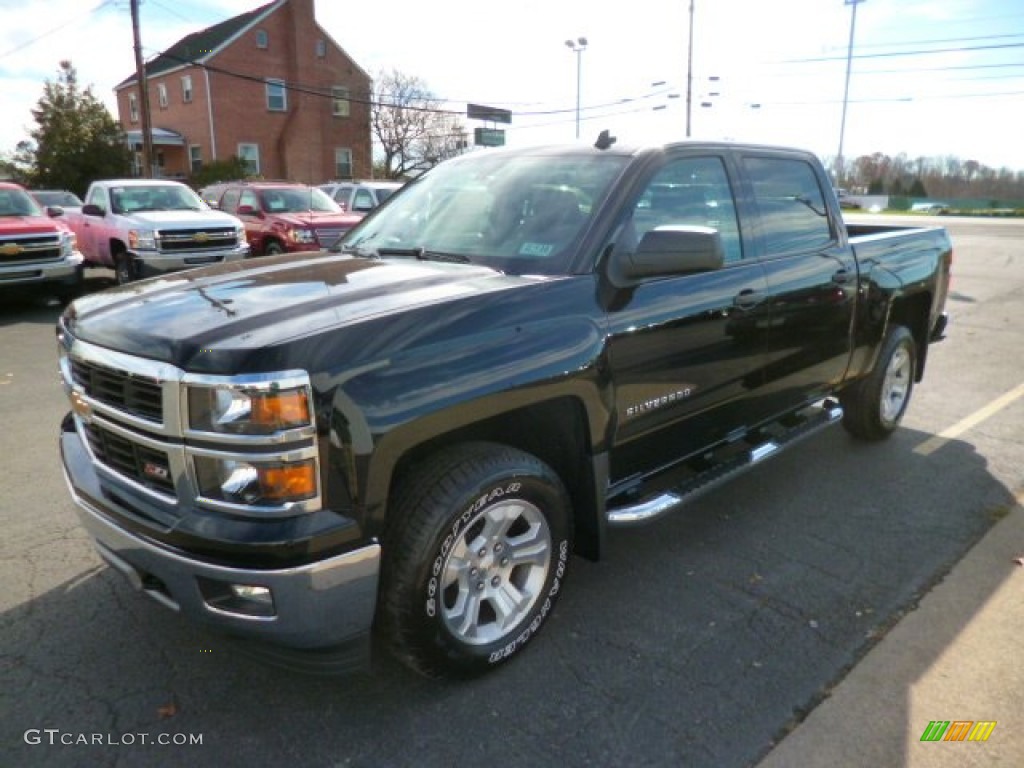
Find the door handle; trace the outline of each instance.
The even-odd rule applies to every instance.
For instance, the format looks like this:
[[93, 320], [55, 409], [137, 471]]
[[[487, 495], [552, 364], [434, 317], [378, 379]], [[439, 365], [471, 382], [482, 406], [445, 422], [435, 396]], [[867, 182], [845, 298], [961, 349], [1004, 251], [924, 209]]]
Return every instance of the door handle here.
[[744, 310], [751, 309], [761, 303], [764, 299], [764, 294], [753, 289], [744, 289], [737, 294], [733, 300], [733, 304], [736, 308]]

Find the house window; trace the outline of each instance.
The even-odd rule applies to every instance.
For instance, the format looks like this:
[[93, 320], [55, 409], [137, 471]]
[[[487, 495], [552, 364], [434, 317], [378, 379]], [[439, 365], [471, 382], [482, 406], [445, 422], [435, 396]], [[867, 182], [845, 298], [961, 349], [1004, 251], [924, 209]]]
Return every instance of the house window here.
[[266, 82], [266, 106], [269, 111], [280, 111], [282, 112], [287, 110], [287, 100], [285, 84], [282, 80], [268, 80]]
[[250, 175], [258, 175], [260, 171], [259, 146], [254, 143], [239, 143], [237, 150], [237, 154], [240, 160], [244, 162]]
[[255, 34], [256, 46], [261, 49], [267, 49], [269, 44], [269, 39], [267, 31], [263, 29], [258, 29]]
[[322, 58], [326, 56], [326, 42], [322, 39], [318, 39], [316, 43], [316, 57]]
[[347, 87], [336, 86], [331, 87], [332, 103], [332, 115], [342, 117], [348, 117], [350, 113], [349, 91]]
[[182, 97], [183, 103], [191, 103], [193, 98], [193, 88], [191, 75], [185, 75], [181, 77], [182, 93]]
[[345, 148], [335, 148], [335, 177], [341, 179], [349, 179], [353, 177], [352, 170], [352, 154], [351, 149]]
[[202, 167], [202, 155], [201, 146], [197, 145], [190, 145], [189, 149], [190, 167], [192, 173], [197, 173]]
[[160, 108], [165, 110], [168, 106], [168, 94], [166, 84], [160, 82], [157, 86], [158, 100]]
[[136, 94], [132, 93], [128, 97], [129, 117], [131, 123], [137, 123], [139, 119], [138, 99]]

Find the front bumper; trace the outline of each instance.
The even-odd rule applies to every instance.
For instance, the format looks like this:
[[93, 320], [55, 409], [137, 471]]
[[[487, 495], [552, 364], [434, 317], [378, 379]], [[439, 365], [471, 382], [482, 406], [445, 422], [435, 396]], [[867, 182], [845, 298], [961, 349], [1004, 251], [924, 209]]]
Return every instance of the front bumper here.
[[48, 283], [60, 283], [73, 287], [80, 283], [83, 277], [83, 256], [76, 250], [71, 256], [58, 261], [18, 264], [9, 264], [0, 266], [0, 287], [17, 285], [21, 286]]
[[[218, 631], [296, 649], [318, 649], [361, 644], [369, 635], [375, 609], [381, 549], [376, 543], [311, 564], [279, 569], [238, 568], [210, 562], [159, 544], [127, 530], [115, 523], [106, 510], [131, 517], [131, 510], [123, 509], [104, 490], [81, 438], [75, 429], [61, 432], [61, 451], [65, 478], [83, 524], [101, 556], [137, 589], [169, 608]], [[249, 615], [225, 604], [223, 598], [233, 584], [269, 588], [273, 603], [269, 615]]]
[[249, 255], [249, 246], [246, 244], [233, 249], [204, 252], [185, 252], [168, 254], [151, 251], [131, 251], [130, 255], [134, 264], [136, 275], [141, 278], [160, 275], [208, 265], [242, 260]]

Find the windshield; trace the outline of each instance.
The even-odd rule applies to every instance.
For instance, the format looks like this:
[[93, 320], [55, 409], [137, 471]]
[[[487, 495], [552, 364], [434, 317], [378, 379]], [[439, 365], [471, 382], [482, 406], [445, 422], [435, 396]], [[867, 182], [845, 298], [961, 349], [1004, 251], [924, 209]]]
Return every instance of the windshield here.
[[341, 213], [342, 210], [338, 204], [319, 188], [282, 188], [267, 189], [262, 194], [264, 210], [271, 213], [325, 212], [330, 213]]
[[207, 205], [188, 187], [173, 185], [139, 185], [139, 186], [112, 187], [110, 194], [113, 213], [130, 213], [142, 211], [197, 210], [209, 209]]
[[41, 205], [51, 206], [72, 207], [82, 207], [82, 202], [77, 196], [70, 192], [64, 191], [35, 191], [32, 194]]
[[483, 150], [441, 164], [409, 185], [403, 192], [351, 231], [342, 244], [343, 251], [371, 257], [410, 256], [472, 262], [513, 274], [564, 274], [595, 210], [628, 158], [608, 154], [526, 155]]
[[44, 215], [38, 204], [25, 192], [19, 189], [0, 189], [0, 216], [5, 217], [34, 216], [40, 216]]

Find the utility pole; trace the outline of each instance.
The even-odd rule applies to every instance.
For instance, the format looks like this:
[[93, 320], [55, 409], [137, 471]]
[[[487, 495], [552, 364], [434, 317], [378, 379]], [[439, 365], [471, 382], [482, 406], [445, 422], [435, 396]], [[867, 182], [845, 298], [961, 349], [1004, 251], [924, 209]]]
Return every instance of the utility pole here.
[[843, 158], [845, 129], [852, 61], [852, 54], [854, 39], [857, 9], [858, 4], [864, 0], [844, 0], [844, 4], [852, 6], [852, 10], [844, 91], [838, 150], [834, 172], [835, 176], [834, 185], [842, 184], [842, 177], [844, 173], [844, 162]]
[[694, 0], [690, 0], [689, 7], [689, 33], [688, 46], [687, 79], [686, 114], [686, 138], [691, 136], [692, 91], [692, 83], [694, 27]]
[[143, 61], [139, 24], [138, 0], [130, 0], [130, 6], [132, 19], [135, 61], [137, 78], [140, 93], [139, 106], [141, 114], [142, 134], [142, 162], [141, 174], [143, 178], [152, 178], [153, 174], [152, 160], [153, 156], [152, 141], [152, 134], [150, 122], [150, 109], [147, 78]]

